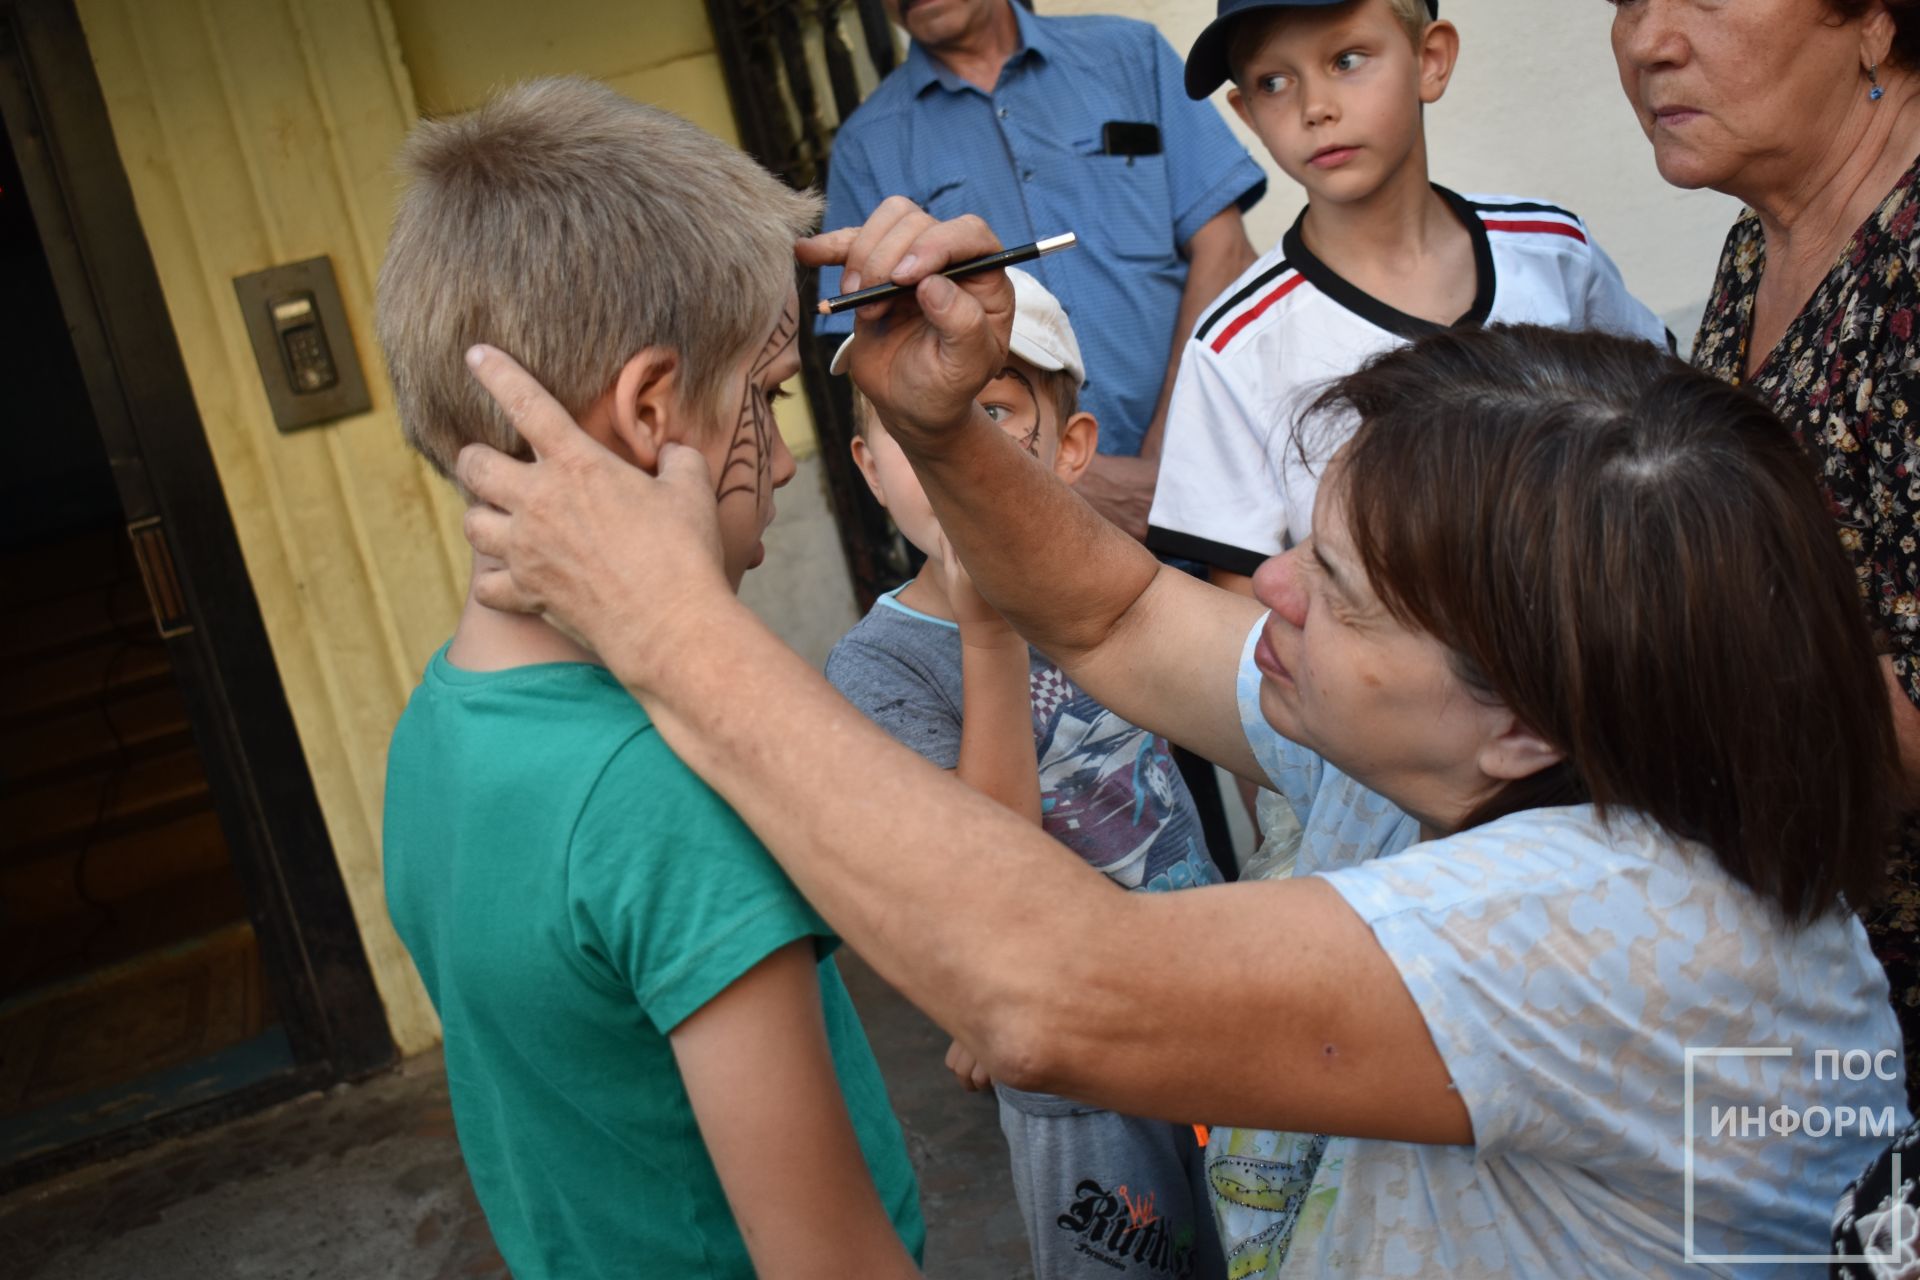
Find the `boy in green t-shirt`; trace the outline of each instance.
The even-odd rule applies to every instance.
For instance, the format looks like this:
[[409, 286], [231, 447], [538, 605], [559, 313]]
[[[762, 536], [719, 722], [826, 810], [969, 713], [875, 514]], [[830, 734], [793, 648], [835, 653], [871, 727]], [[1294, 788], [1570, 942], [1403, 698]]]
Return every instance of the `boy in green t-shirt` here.
[[[388, 906], [444, 1023], [447, 1070], [460, 1142], [497, 1244], [516, 1277], [900, 1276], [913, 1274], [923, 1235], [913, 1174], [872, 1055], [830, 955], [832, 935], [731, 810], [666, 748], [644, 712], [590, 653], [540, 619], [489, 611], [469, 597], [451, 641], [433, 657], [393, 735], [386, 792], [385, 851]], [[774, 490], [794, 475], [769, 403], [799, 367], [791, 243], [812, 225], [818, 206], [696, 127], [581, 80], [544, 80], [510, 89], [469, 115], [418, 126], [402, 158], [410, 176], [379, 281], [378, 322], [408, 440], [444, 475], [469, 441], [523, 454], [512, 427], [465, 370], [462, 354], [484, 338], [538, 373], [601, 444], [649, 471], [669, 441], [701, 449], [715, 478], [727, 564], [734, 582], [759, 559]]]

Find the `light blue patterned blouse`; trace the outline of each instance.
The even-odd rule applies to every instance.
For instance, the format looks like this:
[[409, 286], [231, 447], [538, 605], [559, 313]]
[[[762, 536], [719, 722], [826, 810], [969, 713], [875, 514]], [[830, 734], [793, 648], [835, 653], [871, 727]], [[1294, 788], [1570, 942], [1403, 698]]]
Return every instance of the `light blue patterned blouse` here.
[[1787, 1259], [1825, 1257], [1833, 1202], [1906, 1119], [1895, 1023], [1884, 977], [1855, 918], [1832, 915], [1793, 930], [1764, 901], [1725, 875], [1708, 852], [1627, 811], [1603, 823], [1591, 805], [1526, 811], [1447, 838], [1417, 844], [1413, 819], [1268, 726], [1259, 711], [1253, 631], [1238, 676], [1239, 713], [1258, 760], [1302, 826], [1296, 874], [1321, 874], [1371, 927], [1416, 1001], [1472, 1118], [1475, 1145], [1455, 1147], [1215, 1129], [1208, 1168], [1233, 1275], [1241, 1277], [1809, 1275]]

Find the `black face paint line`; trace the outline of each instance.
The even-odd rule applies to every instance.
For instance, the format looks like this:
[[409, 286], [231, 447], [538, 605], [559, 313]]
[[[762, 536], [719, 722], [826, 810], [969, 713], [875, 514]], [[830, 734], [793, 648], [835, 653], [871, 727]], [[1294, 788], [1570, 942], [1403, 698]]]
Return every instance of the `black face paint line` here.
[[1032, 457], [1038, 458], [1038, 443], [1041, 426], [1037, 394], [1032, 383], [1026, 375], [1015, 367], [1007, 366], [1000, 371], [995, 380], [1010, 379], [1019, 383], [1025, 390], [1032, 416], [1032, 426], [1025, 434], [1017, 438], [1020, 447]]
[[789, 304], [749, 369], [727, 458], [716, 482], [716, 502], [722, 502], [740, 492], [755, 498], [756, 508], [769, 488], [773, 433], [776, 429], [771, 403], [760, 384], [763, 373], [791, 346], [797, 331], [797, 309]]

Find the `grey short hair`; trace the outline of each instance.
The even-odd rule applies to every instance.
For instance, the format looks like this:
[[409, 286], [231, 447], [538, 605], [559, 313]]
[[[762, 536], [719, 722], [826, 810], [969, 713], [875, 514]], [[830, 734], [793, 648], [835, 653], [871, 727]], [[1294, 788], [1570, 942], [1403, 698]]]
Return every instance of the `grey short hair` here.
[[407, 139], [399, 163], [408, 177], [378, 281], [377, 332], [392, 377], [405, 438], [448, 477], [461, 447], [476, 440], [521, 457], [526, 450], [504, 415], [469, 374], [462, 355], [482, 340], [512, 354], [576, 415], [604, 393], [634, 353], [657, 345], [681, 358], [683, 394], [689, 404], [711, 404], [730, 369], [775, 318], [794, 277], [792, 244], [818, 221], [819, 196], [792, 190], [743, 153], [666, 111], [638, 104], [584, 78], [549, 78], [511, 86], [471, 113], [418, 125]]

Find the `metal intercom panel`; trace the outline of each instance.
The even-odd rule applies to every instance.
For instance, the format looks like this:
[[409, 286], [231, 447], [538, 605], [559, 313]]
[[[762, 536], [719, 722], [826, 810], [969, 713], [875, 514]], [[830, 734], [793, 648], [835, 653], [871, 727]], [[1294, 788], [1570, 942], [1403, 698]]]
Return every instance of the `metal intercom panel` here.
[[272, 412], [278, 429], [287, 433], [371, 410], [371, 404], [329, 258], [322, 256], [237, 277], [233, 282]]

